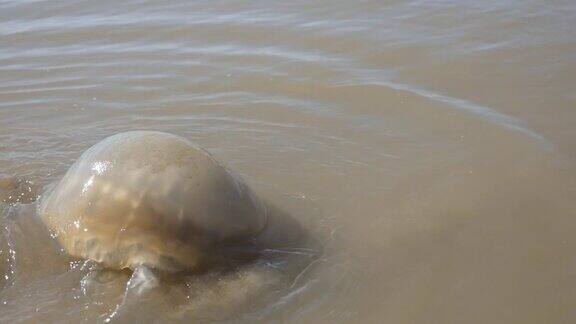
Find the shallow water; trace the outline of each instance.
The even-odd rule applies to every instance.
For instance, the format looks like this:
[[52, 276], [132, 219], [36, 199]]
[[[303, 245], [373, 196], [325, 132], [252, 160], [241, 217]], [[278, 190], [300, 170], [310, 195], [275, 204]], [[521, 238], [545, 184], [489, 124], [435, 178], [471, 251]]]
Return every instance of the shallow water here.
[[[576, 255], [576, 207], [576, 109], [576, 6], [572, 0], [549, 3], [538, 1], [293, 1], [284, 3], [268, 1], [25, 1], [0, 1], [0, 237], [0, 322], [95, 322], [166, 322], [203, 321], [317, 323], [569, 323], [575, 321]], [[315, 243], [305, 242], [285, 224], [273, 236], [300, 243], [269, 248], [259, 260], [228, 270], [181, 277], [155, 278], [143, 268], [134, 273], [106, 271], [97, 265], [67, 258], [37, 220], [35, 197], [60, 178], [84, 150], [109, 135], [137, 128], [175, 133], [201, 144], [245, 179], [258, 195], [278, 207], [290, 222], [299, 224]]]

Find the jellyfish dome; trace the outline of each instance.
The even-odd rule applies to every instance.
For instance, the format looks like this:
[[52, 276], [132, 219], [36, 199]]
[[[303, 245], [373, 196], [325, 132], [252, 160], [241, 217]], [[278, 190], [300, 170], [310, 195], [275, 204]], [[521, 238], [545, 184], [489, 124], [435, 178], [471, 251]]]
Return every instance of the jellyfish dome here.
[[60, 182], [55, 185], [43, 198], [39, 206], [39, 213], [42, 220], [67, 253], [73, 256], [94, 260], [110, 268], [135, 268], [142, 265], [161, 270], [172, 272], [196, 268], [206, 256], [212, 246], [226, 241], [253, 237], [263, 229], [266, 223], [266, 212], [263, 206], [248, 187], [207, 152], [184, 138], [167, 133], [146, 131], [135, 131], [114, 135], [89, 148], [71, 167]]

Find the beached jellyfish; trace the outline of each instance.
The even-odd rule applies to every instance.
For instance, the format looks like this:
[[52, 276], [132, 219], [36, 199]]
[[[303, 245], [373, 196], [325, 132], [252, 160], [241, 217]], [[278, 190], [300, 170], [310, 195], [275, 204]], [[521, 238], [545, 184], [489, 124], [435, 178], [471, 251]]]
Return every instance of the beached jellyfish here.
[[45, 224], [67, 253], [73, 256], [94, 260], [110, 268], [135, 268], [141, 266], [172, 272], [196, 268], [201, 263], [210, 247], [226, 241], [250, 238], [262, 231], [266, 223], [266, 211], [250, 189], [238, 178], [212, 157], [209, 153], [183, 138], [171, 134], [147, 131], [135, 131], [114, 135], [89, 148], [68, 171], [62, 180], [44, 195], [39, 206], [39, 214]]

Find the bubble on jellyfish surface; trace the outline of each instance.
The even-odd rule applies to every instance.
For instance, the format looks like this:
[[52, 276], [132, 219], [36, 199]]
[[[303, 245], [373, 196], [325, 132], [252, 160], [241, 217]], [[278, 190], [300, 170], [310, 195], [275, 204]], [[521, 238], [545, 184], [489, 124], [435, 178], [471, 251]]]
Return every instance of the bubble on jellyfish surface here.
[[41, 219], [66, 252], [72, 256], [92, 260], [112, 269], [136, 268], [140, 266], [170, 272], [196, 269], [204, 263], [211, 247], [226, 242], [251, 238], [260, 233], [265, 227], [267, 220], [266, 208], [246, 185], [207, 152], [184, 138], [167, 133], [147, 131], [132, 131], [118, 134], [107, 138], [85, 151], [57, 184], [45, 194], [39, 206]]

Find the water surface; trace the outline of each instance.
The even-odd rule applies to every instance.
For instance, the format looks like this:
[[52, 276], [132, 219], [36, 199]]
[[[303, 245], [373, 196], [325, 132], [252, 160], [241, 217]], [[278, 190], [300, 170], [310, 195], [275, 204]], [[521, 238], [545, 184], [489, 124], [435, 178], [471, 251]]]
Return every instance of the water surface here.
[[[204, 321], [314, 323], [568, 323], [575, 321], [576, 255], [576, 147], [576, 6], [573, 1], [287, 1], [122, 1], [21, 0], [0, 2], [0, 200], [0, 322], [70, 321], [161, 322]], [[111, 134], [134, 129], [167, 131], [199, 143], [237, 172], [263, 197], [299, 223], [322, 247], [294, 246], [269, 251], [268, 262], [285, 253], [278, 263], [250, 264], [231, 273], [210, 273], [167, 284], [141, 295], [129, 284], [130, 274], [101, 271], [94, 265], [67, 259], [36, 220], [35, 196], [61, 177], [84, 150]]]

